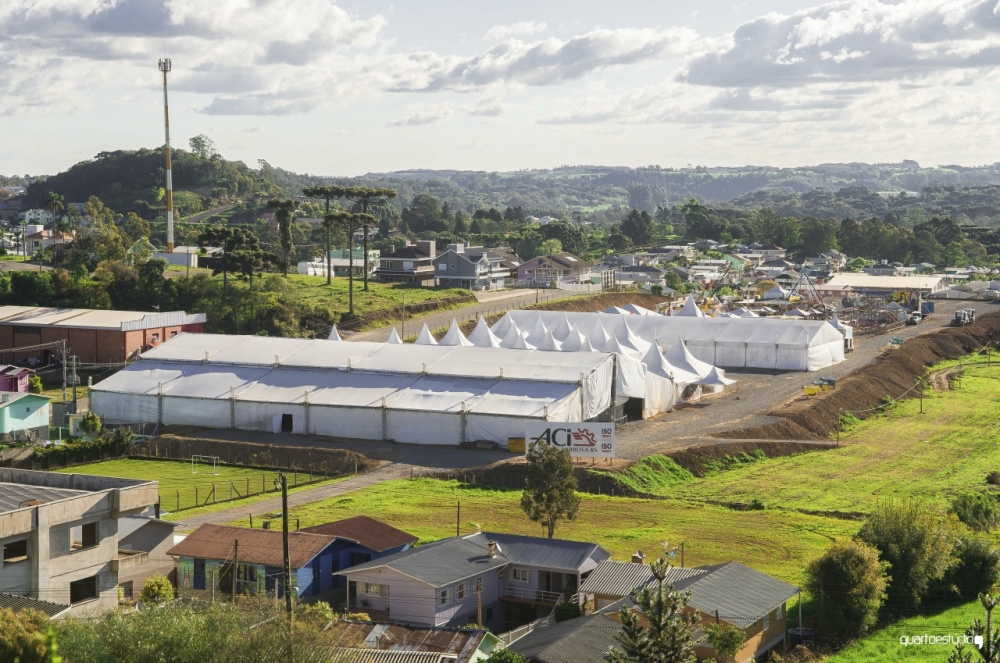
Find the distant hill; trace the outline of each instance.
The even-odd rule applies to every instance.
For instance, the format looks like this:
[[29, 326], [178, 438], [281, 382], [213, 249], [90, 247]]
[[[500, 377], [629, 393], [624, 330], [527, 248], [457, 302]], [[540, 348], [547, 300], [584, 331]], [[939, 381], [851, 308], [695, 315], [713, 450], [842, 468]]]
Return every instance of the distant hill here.
[[[128, 151], [100, 152], [94, 159], [81, 162], [63, 172], [30, 184], [26, 194], [29, 204], [42, 206], [49, 191], [54, 191], [62, 195], [66, 202], [84, 202], [91, 196], [97, 196], [109, 207], [120, 213], [133, 211], [150, 220], [163, 213], [164, 155], [162, 148]], [[258, 192], [277, 192], [279, 187], [241, 162], [229, 161], [217, 156], [205, 158], [184, 150], [172, 150], [172, 172], [175, 208], [181, 216], [197, 212], [216, 203], [226, 202]]]

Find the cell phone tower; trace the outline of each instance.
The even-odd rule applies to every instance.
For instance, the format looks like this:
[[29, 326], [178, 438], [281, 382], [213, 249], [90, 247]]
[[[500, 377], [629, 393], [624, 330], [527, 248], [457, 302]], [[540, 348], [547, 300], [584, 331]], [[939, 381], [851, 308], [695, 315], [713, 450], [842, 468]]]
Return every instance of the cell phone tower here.
[[171, 60], [168, 58], [159, 60], [159, 69], [163, 74], [163, 89], [165, 132], [165, 145], [166, 193], [167, 253], [173, 253], [174, 247], [173, 209], [172, 192], [172, 176], [169, 119], [167, 80], [167, 75], [171, 70]]

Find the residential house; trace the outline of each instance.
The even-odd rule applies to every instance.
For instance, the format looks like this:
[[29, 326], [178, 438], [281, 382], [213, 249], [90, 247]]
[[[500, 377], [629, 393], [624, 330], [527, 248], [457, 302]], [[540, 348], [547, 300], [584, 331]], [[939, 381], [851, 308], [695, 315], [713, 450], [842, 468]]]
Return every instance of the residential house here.
[[469, 246], [463, 243], [448, 244], [447, 249], [434, 258], [436, 284], [441, 287], [452, 288], [463, 288], [471, 290], [498, 290], [504, 288], [511, 269], [502, 264], [503, 256], [482, 247]]
[[383, 281], [407, 283], [417, 285], [431, 287], [435, 285], [435, 269], [433, 261], [440, 253], [436, 248], [434, 240], [422, 240], [413, 245], [407, 240], [405, 245], [397, 249], [393, 248], [388, 252], [379, 257], [379, 266], [375, 272], [376, 278]]
[[34, 371], [28, 368], [10, 365], [0, 366], [0, 392], [13, 392], [26, 393], [29, 389], [29, 380]]
[[174, 546], [174, 532], [180, 523], [159, 519], [157, 509], [153, 508], [138, 516], [123, 518], [119, 521], [118, 555], [112, 566], [118, 574], [118, 583], [123, 599], [138, 599], [146, 580], [154, 575], [161, 575], [168, 578], [177, 587], [176, 564], [167, 551]]
[[651, 248], [646, 252], [661, 264], [671, 262], [682, 255], [682, 251], [676, 249], [660, 247], [661, 248]]
[[44, 230], [28, 235], [25, 240], [29, 254], [33, 253], [39, 249], [46, 250], [52, 249], [55, 246], [69, 244], [74, 239], [72, 234], [56, 230]]
[[[355, 242], [363, 242], [365, 238], [365, 229], [362, 227], [358, 227], [353, 234], [353, 238]], [[377, 224], [368, 228], [368, 237], [370, 240], [379, 234], [379, 226]], [[317, 223], [322, 220], [317, 219]]]
[[157, 482], [87, 475], [44, 472], [0, 468], [0, 545], [4, 554], [0, 573], [0, 592], [49, 602], [70, 609], [61, 613], [79, 615], [115, 607], [118, 602], [118, 573], [115, 563], [119, 554], [119, 523], [122, 518], [138, 515], [159, 501]]
[[[335, 277], [348, 277], [353, 268], [354, 278], [363, 278], [366, 265], [364, 258], [365, 254], [363, 249], [357, 248], [352, 251], [345, 249], [330, 250], [330, 266]], [[311, 261], [298, 263], [298, 273], [306, 275], [326, 276], [327, 262], [322, 258]], [[367, 265], [369, 277], [373, 276], [380, 260], [380, 250], [369, 250]], [[350, 256], [353, 252], [353, 262]]]
[[762, 255], [767, 260], [774, 258], [784, 258], [787, 252], [784, 248], [774, 245], [769, 245], [754, 243], [748, 247], [752, 253]]
[[637, 284], [641, 285], [648, 284], [660, 284], [663, 280], [664, 272], [656, 267], [645, 265], [635, 265], [631, 266], [621, 266], [616, 271], [616, 279], [619, 281], [633, 281]]
[[881, 260], [875, 264], [864, 268], [863, 271], [868, 274], [874, 276], [902, 276], [903, 274], [899, 269], [902, 265], [898, 263], [890, 263], [886, 260]]
[[[697, 643], [696, 653], [698, 660], [717, 658], [717, 654], [704, 636], [704, 625], [716, 623], [732, 625], [746, 630], [747, 642], [734, 659], [740, 663], [761, 660], [785, 641], [787, 602], [801, 592], [799, 588], [734, 562], [690, 568], [671, 567], [666, 579], [675, 591], [692, 593], [687, 610], [699, 617], [695, 635]], [[594, 614], [538, 629], [510, 645], [510, 649], [534, 662], [553, 663], [568, 661], [575, 663], [599, 663], [610, 648], [616, 645], [615, 635], [620, 631], [619, 612], [622, 606], [636, 607], [629, 597], [633, 590], [655, 581], [650, 568], [642, 563], [640, 552], [631, 563], [606, 560], [597, 566], [580, 588], [581, 595]], [[560, 654], [569, 651], [573, 652], [573, 658], [560, 658]], [[586, 649], [580, 646], [581, 640], [588, 643]]]
[[800, 273], [793, 269], [786, 269], [781, 273], [774, 277], [774, 281], [783, 288], [787, 289], [799, 279]]
[[51, 419], [50, 405], [51, 399], [44, 395], [22, 392], [1, 392], [0, 397], [0, 441], [4, 442], [28, 440], [45, 441], [49, 440], [49, 426]]
[[[337, 537], [333, 549], [333, 573], [383, 557], [408, 550], [418, 539], [417, 537], [367, 516], [358, 516], [351, 518], [303, 529], [302, 532]], [[346, 579], [342, 576], [334, 575], [333, 580], [333, 587], [346, 586]]]
[[339, 620], [331, 622], [324, 630], [331, 640], [339, 645], [334, 647], [331, 663], [425, 663], [476, 663], [489, 657], [492, 652], [503, 647], [502, 640], [485, 629], [450, 627], [417, 627], [398, 624], [380, 624], [373, 622]]
[[507, 271], [506, 279], [511, 282], [516, 282], [518, 279], [518, 269], [525, 262], [520, 258], [512, 250], [506, 247], [489, 248], [489, 251], [500, 256], [500, 263]]
[[38, 224], [43, 226], [54, 222], [54, 216], [52, 211], [46, 209], [36, 208], [25, 211], [23, 218], [27, 224]]
[[375, 619], [426, 626], [458, 626], [477, 621], [480, 606], [483, 614], [482, 624], [497, 633], [548, 615], [557, 602], [564, 601], [575, 595], [580, 584], [599, 563], [609, 558], [610, 554], [598, 544], [495, 533], [481, 532], [475, 534], [444, 539], [341, 571], [349, 581], [348, 610], [365, 611]]
[[693, 246], [695, 250], [704, 252], [715, 250], [721, 244], [717, 241], [709, 239], [702, 239], [694, 242]]
[[550, 287], [557, 281], [565, 281], [578, 282], [589, 280], [594, 264], [566, 252], [544, 256], [539, 256], [528, 261], [518, 268], [518, 281], [529, 281], [540, 287]]
[[[177, 562], [177, 578], [180, 595], [192, 597], [219, 594], [273, 594], [279, 597], [284, 595], [282, 531], [277, 530], [236, 527], [205, 523], [167, 551]], [[335, 536], [298, 532], [289, 532], [289, 558], [291, 569], [291, 583], [299, 598], [307, 598], [333, 589], [333, 567]], [[237, 577], [232, 577], [235, 559]]]
[[910, 265], [915, 268], [915, 272], [919, 274], [933, 274], [936, 270], [936, 265], [925, 262]]

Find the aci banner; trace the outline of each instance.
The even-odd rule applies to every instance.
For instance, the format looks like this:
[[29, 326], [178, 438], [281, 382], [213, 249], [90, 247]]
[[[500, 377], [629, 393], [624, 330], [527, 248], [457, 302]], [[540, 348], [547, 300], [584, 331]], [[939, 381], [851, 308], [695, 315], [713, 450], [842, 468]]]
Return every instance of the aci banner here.
[[551, 422], [540, 422], [536, 423], [527, 423], [525, 427], [525, 441], [526, 451], [534, 441], [570, 450], [572, 457], [583, 458], [615, 458], [615, 429], [613, 423], [605, 423], [589, 422], [585, 423]]

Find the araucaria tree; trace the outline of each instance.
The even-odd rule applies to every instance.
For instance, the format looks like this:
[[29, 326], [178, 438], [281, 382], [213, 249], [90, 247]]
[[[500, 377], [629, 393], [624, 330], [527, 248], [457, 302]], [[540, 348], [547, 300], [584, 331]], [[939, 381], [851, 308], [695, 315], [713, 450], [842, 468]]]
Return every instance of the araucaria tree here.
[[[325, 234], [325, 242], [327, 277], [327, 284], [330, 285], [332, 276], [331, 271], [331, 260], [330, 256], [332, 239], [332, 233], [342, 221], [338, 217], [331, 218], [331, 211], [330, 206], [331, 200], [340, 197], [344, 187], [334, 186], [317, 186], [303, 189], [303, 194], [308, 197], [313, 198], [322, 198], [325, 202], [325, 214], [323, 222], [323, 227]], [[350, 241], [349, 242], [349, 251], [351, 250]]]
[[696, 662], [694, 631], [698, 618], [693, 611], [689, 613], [685, 609], [691, 599], [691, 592], [680, 593], [673, 590], [673, 586], [666, 582], [669, 566], [663, 558], [650, 565], [654, 580], [642, 588], [632, 592], [631, 597], [636, 607], [623, 606], [619, 615], [623, 628], [615, 637], [619, 644], [605, 655], [606, 663], [692, 663]]
[[1000, 597], [994, 597], [989, 594], [980, 594], [979, 599], [986, 612], [986, 620], [985, 624], [977, 618], [964, 634], [975, 642], [977, 638], [982, 638], [982, 644], [979, 648], [974, 647], [967, 652], [964, 645], [960, 643], [948, 658], [948, 663], [972, 663], [980, 660], [984, 663], [1000, 663], [1000, 629], [994, 628], [993, 623], [993, 612], [1000, 601]]
[[396, 191], [392, 189], [382, 188], [352, 187], [343, 187], [340, 191], [341, 197], [349, 199], [361, 207], [361, 212], [365, 215], [361, 220], [363, 231], [363, 247], [365, 268], [364, 273], [364, 290], [368, 292], [368, 231], [371, 224], [377, 221], [370, 213], [372, 203], [377, 201], [390, 199], [396, 197]]
[[287, 278], [288, 270], [288, 256], [293, 248], [291, 226], [297, 210], [297, 203], [293, 200], [283, 200], [273, 199], [267, 202], [267, 206], [275, 211], [276, 218], [278, 223], [279, 229], [280, 242], [282, 251], [282, 263], [283, 273]]
[[573, 520], [579, 509], [581, 500], [576, 493], [577, 481], [573, 471], [572, 459], [568, 450], [555, 447], [542, 442], [532, 442], [528, 449], [525, 485], [521, 499], [521, 508], [531, 520], [539, 523], [547, 529], [548, 538], [553, 538], [557, 523], [562, 519]]

